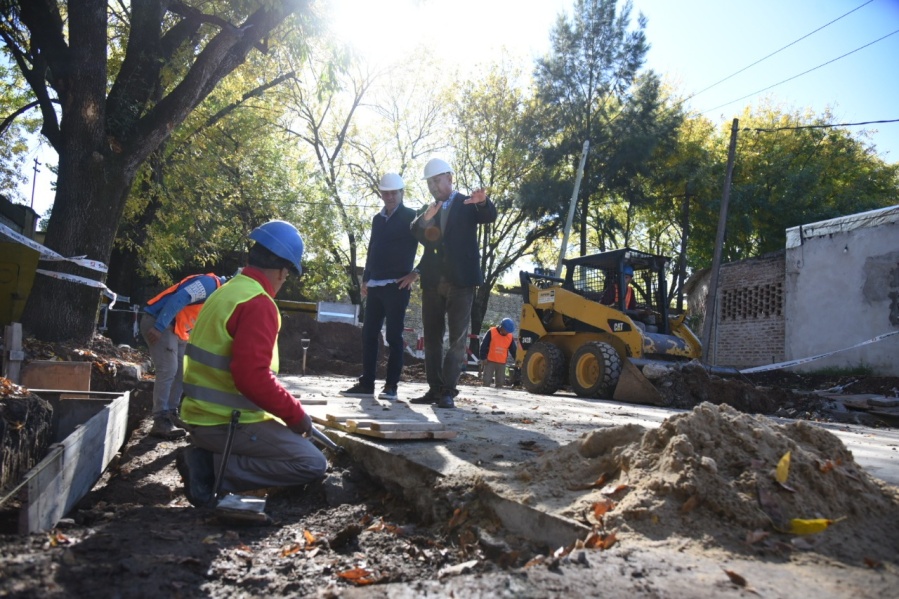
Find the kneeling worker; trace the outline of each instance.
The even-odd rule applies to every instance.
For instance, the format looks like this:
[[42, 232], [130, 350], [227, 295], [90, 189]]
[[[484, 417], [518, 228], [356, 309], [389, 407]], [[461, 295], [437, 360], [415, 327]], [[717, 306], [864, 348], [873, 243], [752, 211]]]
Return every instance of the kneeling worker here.
[[211, 296], [200, 313], [186, 350], [181, 418], [188, 426], [191, 444], [177, 456], [177, 467], [184, 480], [186, 497], [195, 506], [209, 505], [213, 499], [215, 478], [226, 443], [232, 410], [240, 410], [240, 418], [233, 440], [232, 451], [223, 476], [222, 491], [233, 492], [276, 486], [302, 485], [324, 477], [328, 461], [306, 436], [311, 432], [312, 422], [299, 400], [280, 384], [275, 375], [279, 366], [277, 339], [281, 324], [280, 314], [273, 298], [290, 274], [299, 275], [304, 247], [302, 238], [294, 226], [284, 221], [274, 220], [259, 226], [249, 236], [256, 242], [249, 251], [248, 266]]
[[479, 358], [483, 363], [483, 386], [489, 386], [494, 379], [496, 388], [502, 388], [505, 384], [505, 367], [510, 353], [514, 361], [516, 354], [516, 345], [514, 336], [515, 326], [511, 318], [504, 318], [498, 326], [490, 328], [484, 337], [479, 350]]

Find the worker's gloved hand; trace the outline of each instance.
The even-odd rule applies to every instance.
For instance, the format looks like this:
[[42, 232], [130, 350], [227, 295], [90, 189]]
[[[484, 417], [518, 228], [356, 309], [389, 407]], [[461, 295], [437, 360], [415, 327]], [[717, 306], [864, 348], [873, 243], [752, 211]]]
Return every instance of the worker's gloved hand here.
[[309, 414], [304, 414], [304, 417], [298, 422], [290, 427], [293, 432], [300, 434], [304, 436], [308, 436], [311, 432], [312, 426], [312, 420]]

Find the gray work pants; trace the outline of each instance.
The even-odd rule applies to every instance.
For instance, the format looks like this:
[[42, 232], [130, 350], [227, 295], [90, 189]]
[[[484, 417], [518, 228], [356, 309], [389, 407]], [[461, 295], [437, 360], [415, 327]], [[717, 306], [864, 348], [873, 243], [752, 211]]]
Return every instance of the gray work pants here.
[[505, 384], [505, 373], [506, 367], [505, 363], [491, 362], [493, 361], [485, 360], [483, 368], [483, 382], [484, 386], [490, 386], [495, 377], [495, 384], [496, 388], [503, 388]]
[[[155, 368], [155, 381], [153, 389], [153, 416], [166, 412], [178, 410], [183, 389], [183, 360], [187, 343], [174, 334], [173, 326], [169, 326], [162, 333], [162, 337], [155, 343], [151, 344], [147, 341], [151, 358]], [[147, 340], [146, 333], [153, 328], [156, 322], [155, 317], [145, 313], [140, 320], [140, 330], [143, 337]]]
[[[238, 424], [232, 444], [232, 451], [223, 477], [222, 490], [226, 492], [237, 492], [268, 487], [302, 485], [323, 478], [328, 466], [325, 456], [306, 438], [296, 433], [277, 421], [269, 420], [257, 423]], [[212, 426], [187, 426], [192, 444], [213, 452], [215, 472], [219, 470], [229, 430], [229, 425]]]
[[[471, 311], [475, 287], [459, 287], [443, 281], [435, 288], [422, 289], [422, 315], [425, 351], [426, 378], [432, 394], [455, 396], [457, 392], [456, 388], [465, 358], [468, 331], [470, 327]], [[447, 328], [449, 333], [448, 348], [444, 356], [444, 333]]]

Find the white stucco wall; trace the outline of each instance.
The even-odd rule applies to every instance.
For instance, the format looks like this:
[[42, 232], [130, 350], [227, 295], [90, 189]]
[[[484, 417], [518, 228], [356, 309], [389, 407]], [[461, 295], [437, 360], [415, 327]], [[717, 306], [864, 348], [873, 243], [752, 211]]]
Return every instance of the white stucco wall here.
[[[899, 330], [899, 206], [794, 228], [787, 231], [784, 298], [785, 306], [785, 356], [787, 360], [803, 358], [849, 347], [882, 334]], [[882, 341], [846, 351], [799, 366], [798, 370], [813, 371], [828, 367], [845, 368], [864, 366], [872, 369], [874, 374], [884, 376], [899, 376], [899, 334]]]

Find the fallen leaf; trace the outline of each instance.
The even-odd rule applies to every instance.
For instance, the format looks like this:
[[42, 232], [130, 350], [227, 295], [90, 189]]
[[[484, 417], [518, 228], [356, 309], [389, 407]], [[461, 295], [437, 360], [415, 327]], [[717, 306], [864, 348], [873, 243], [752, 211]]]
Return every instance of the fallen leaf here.
[[814, 534], [819, 533], [825, 530], [832, 524], [842, 519], [833, 520], [821, 518], [819, 519], [791, 519], [788, 531], [793, 534], [802, 535]]
[[735, 584], [741, 587], [747, 587], [747, 582], [745, 578], [735, 572], [730, 570], [724, 569], [723, 570], [730, 580]]
[[623, 492], [629, 489], [629, 485], [625, 484], [619, 484], [619, 485], [602, 489], [601, 493], [610, 496]]
[[700, 498], [698, 494], [694, 494], [684, 502], [680, 509], [680, 512], [685, 514], [690, 512], [696, 508], [700, 502]]
[[457, 507], [454, 511], [453, 515], [448, 524], [448, 527], [451, 529], [456, 527], [460, 525], [466, 521], [468, 517], [468, 512]]
[[615, 508], [617, 504], [613, 501], [609, 499], [605, 499], [605, 500], [598, 502], [593, 503], [592, 507], [593, 509], [593, 514], [596, 519], [601, 521], [604, 515], [608, 512]]
[[604, 472], [598, 479], [590, 483], [582, 485], [575, 485], [569, 486], [569, 490], [585, 490], [597, 488], [602, 488], [608, 481], [608, 475]]
[[287, 557], [294, 554], [298, 553], [303, 548], [297, 543], [292, 544], [292, 545], [282, 548], [280, 555], [282, 557]]
[[829, 459], [819, 463], [819, 470], [823, 473], [827, 473], [833, 470], [835, 466], [834, 462]]
[[771, 535], [768, 531], [758, 530], [748, 532], [745, 541], [747, 544], [752, 545], [761, 541]]
[[303, 534], [305, 540], [308, 547], [309, 546], [314, 545], [317, 541], [316, 537], [308, 530], [304, 529]]
[[872, 569], [879, 569], [883, 568], [883, 562], [868, 557], [864, 557], [864, 562], [866, 566]]
[[779, 483], [783, 484], [786, 483], [789, 473], [791, 457], [791, 451], [787, 451], [780, 459], [776, 468], [775, 475], [775, 480]]
[[353, 568], [353, 569], [338, 573], [337, 576], [353, 583], [357, 585], [367, 585], [376, 582], [370, 578], [371, 573], [363, 568]]
[[617, 538], [614, 532], [612, 532], [603, 536], [601, 544], [599, 548], [603, 550], [606, 550], [610, 548], [617, 542]]

